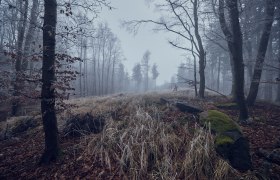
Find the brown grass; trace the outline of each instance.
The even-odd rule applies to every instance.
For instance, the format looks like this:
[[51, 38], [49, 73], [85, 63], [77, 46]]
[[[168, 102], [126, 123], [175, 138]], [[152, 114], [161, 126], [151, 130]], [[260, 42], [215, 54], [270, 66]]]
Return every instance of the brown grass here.
[[[161, 112], [155, 104], [160, 102], [159, 98], [163, 95], [159, 94], [151, 94], [153, 95], [116, 97], [111, 98], [84, 99], [74, 103], [79, 107], [71, 112], [71, 114], [86, 112], [108, 114], [113, 111], [119, 109], [128, 112], [121, 121], [115, 121], [108, 115], [107, 123], [102, 133], [98, 135], [85, 136], [83, 141], [80, 145], [84, 151], [79, 159], [89, 159], [94, 163], [99, 162], [105, 167], [112, 169], [112, 166], [117, 164], [120, 176], [130, 179], [228, 179], [237, 173], [226, 162], [218, 157], [214, 150], [213, 138], [209, 130], [205, 130], [198, 126], [192, 127], [187, 124], [182, 125], [175, 120], [173, 123], [165, 123], [161, 118]], [[178, 98], [177, 95], [169, 95], [169, 98]]]

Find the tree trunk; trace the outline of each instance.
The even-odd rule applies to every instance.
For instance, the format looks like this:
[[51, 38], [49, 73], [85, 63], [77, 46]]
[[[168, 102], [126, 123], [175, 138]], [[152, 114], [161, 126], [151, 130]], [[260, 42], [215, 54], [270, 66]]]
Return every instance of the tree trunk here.
[[[270, 102], [271, 100], [272, 102], [273, 88], [271, 81], [272, 83], [273, 79], [273, 72], [271, 72], [268, 68], [265, 72], [266, 77], [265, 80], [267, 82], [269, 82], [265, 84], [264, 93], [264, 99]], [[272, 38], [270, 38], [268, 48], [268, 52], [266, 60], [268, 64], [272, 64], [273, 62], [273, 51], [272, 42]]]
[[244, 92], [244, 66], [243, 62], [242, 43], [242, 35], [239, 20], [239, 13], [238, 9], [237, 0], [226, 0], [226, 5], [228, 9], [229, 14], [230, 28], [231, 30], [228, 29], [224, 13], [224, 0], [219, 0], [219, 19], [221, 26], [221, 28], [226, 38], [228, 46], [230, 52], [230, 56], [233, 64], [233, 78], [234, 88], [233, 90], [236, 96], [236, 101], [239, 107], [239, 120], [242, 121], [246, 121], [248, 118], [248, 111], [245, 99]]
[[95, 48], [95, 44], [93, 44], [93, 54], [92, 52], [93, 56], [92, 55], [93, 62], [93, 75], [92, 80], [93, 78], [93, 84], [92, 95], [95, 96], [96, 94], [96, 55]]
[[266, 3], [266, 17], [264, 25], [264, 27], [259, 46], [253, 76], [250, 87], [249, 93], [247, 98], [247, 102], [249, 106], [254, 105], [255, 102], [257, 97], [259, 87], [259, 83], [261, 78], [263, 66], [263, 64], [265, 57], [267, 49], [267, 47], [270, 35], [273, 22], [274, 18], [275, 6], [275, 0], [267, 0]]
[[24, 38], [27, 20], [28, 8], [28, 0], [26, 0], [23, 7], [23, 5], [21, 1], [19, 5], [20, 7], [19, 14], [20, 12], [20, 21], [18, 24], [18, 33], [17, 48], [16, 65], [15, 63], [16, 76], [14, 86], [14, 94], [13, 92], [14, 99], [12, 105], [12, 115], [16, 115], [18, 111], [19, 107], [19, 99], [20, 91], [21, 91], [23, 87], [22, 76], [22, 67], [21, 69], [22, 63], [22, 53]]
[[219, 56], [218, 59], [218, 71], [217, 84], [217, 90], [219, 93], [220, 87], [220, 72], [221, 60]]
[[43, 37], [43, 55], [42, 76], [42, 80], [41, 105], [41, 110], [45, 135], [45, 147], [44, 152], [41, 158], [40, 164], [48, 164], [52, 161], [57, 159], [59, 154], [58, 130], [57, 125], [57, 121], [55, 109], [55, 90], [54, 86], [55, 78], [55, 52], [56, 38], [55, 40], [57, 17], [57, 4], [56, 0], [44, 0], [44, 7], [45, 9], [44, 14]]
[[204, 92], [205, 94], [205, 72], [206, 54], [203, 45], [201, 37], [199, 33], [198, 20], [198, 0], [194, 0], [193, 6], [194, 12], [195, 36], [197, 40], [199, 48], [199, 67], [200, 81], [199, 92], [199, 96], [200, 98], [204, 98], [205, 97]]
[[84, 73], [83, 81], [84, 85], [83, 86], [83, 97], [86, 97], [88, 93], [87, 94], [88, 90], [87, 77], [87, 40], [85, 39], [83, 43], [84, 47], [83, 52], [84, 68], [83, 75]]
[[81, 98], [83, 94], [82, 91], [83, 93], [82, 84], [82, 65], [83, 55], [82, 57], [83, 51], [83, 40], [81, 36], [81, 42], [80, 57], [81, 61], [79, 63], [79, 84], [80, 96]]
[[39, 0], [33, 0], [33, 3], [31, 11], [29, 27], [26, 36], [26, 38], [24, 46], [24, 58], [22, 64], [22, 69], [25, 71], [27, 69], [28, 65], [28, 56], [30, 55], [30, 51], [32, 42], [34, 39], [34, 35], [36, 28], [37, 18], [38, 16]]
[[234, 74], [234, 65], [233, 60], [231, 54], [229, 54], [230, 56], [230, 64], [232, 77], [231, 90], [230, 94], [232, 98], [233, 101], [236, 102], [236, 98], [235, 85], [236, 82]]
[[[280, 19], [278, 19], [278, 24], [277, 22], [278, 26], [278, 52], [280, 52]], [[277, 102], [279, 102], [280, 104], [280, 82], [278, 82], [277, 90], [276, 101]], [[278, 9], [278, 14], [280, 18], [280, 10], [279, 12], [280, 7], [280, 3], [279, 1], [277, 5]], [[278, 58], [279, 70], [280, 68], [280, 53], [278, 53]], [[280, 80], [280, 70], [277, 71], [279, 71], [278, 73], [278, 77]]]
[[[278, 82], [277, 90], [276, 101], [277, 102], [279, 102], [280, 104], [280, 82]], [[280, 78], [280, 71], [279, 69], [278, 78]], [[279, 65], [280, 63], [280, 56], [279, 58]], [[280, 69], [280, 66], [279, 67]]]
[[194, 82], [195, 94], [196, 98], [198, 96], [197, 87], [197, 77], [196, 72], [197, 74], [196, 69], [196, 59], [194, 54]]
[[112, 53], [112, 45], [110, 43], [111, 43], [113, 42], [109, 42], [109, 55], [108, 63], [107, 68], [107, 73], [106, 88], [106, 94], [107, 94], [111, 93], [109, 92], [110, 82], [110, 69], [111, 65]]
[[101, 89], [101, 93], [102, 95], [106, 94], [104, 92], [104, 83], [105, 67], [105, 51], [106, 41], [105, 37], [106, 39], [105, 35], [106, 36], [105, 32], [103, 32], [104, 39], [103, 40], [103, 44], [102, 49], [103, 47], [102, 52], [102, 65], [101, 80], [101, 86], [102, 84]]
[[111, 87], [112, 85], [111, 89], [111, 93], [114, 93], [115, 89], [114, 85], [115, 87], [114, 82], [115, 69], [115, 65], [116, 61], [114, 58], [112, 68], [111, 81]]

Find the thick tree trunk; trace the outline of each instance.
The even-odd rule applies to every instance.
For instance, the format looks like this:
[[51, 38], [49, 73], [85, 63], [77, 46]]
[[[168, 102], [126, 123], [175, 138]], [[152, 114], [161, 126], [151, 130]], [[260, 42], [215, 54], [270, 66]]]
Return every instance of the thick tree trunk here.
[[41, 105], [41, 110], [45, 135], [45, 149], [43, 154], [41, 158], [40, 164], [48, 164], [52, 161], [57, 159], [59, 154], [59, 145], [58, 136], [57, 121], [55, 109], [55, 90], [54, 86], [55, 78], [55, 52], [56, 38], [55, 40], [57, 17], [57, 4], [56, 0], [44, 0], [44, 4], [45, 10], [44, 14], [43, 37], [43, 55], [42, 76], [42, 80]]
[[274, 18], [275, 6], [275, 0], [267, 0], [266, 3], [266, 17], [264, 25], [264, 27], [259, 46], [253, 76], [250, 87], [249, 93], [247, 99], [248, 106], [249, 105], [254, 105], [255, 102], [257, 97], [259, 87], [259, 83], [261, 78], [263, 66], [263, 64], [265, 57], [267, 49], [267, 47], [270, 35], [273, 22]]
[[[277, 90], [276, 101], [277, 102], [279, 102], [280, 104], [280, 82], [278, 82]], [[278, 77], [279, 79], [280, 77], [280, 72], [279, 70]], [[280, 56], [279, 58], [279, 65], [280, 63]], [[280, 66], [279, 67], [280, 69]]]
[[[280, 19], [278, 19], [278, 52], [280, 52]], [[276, 101], [277, 102], [279, 102], [280, 104], [280, 82], [278, 82], [277, 90]], [[279, 70], [280, 68], [280, 53], [278, 53], [278, 58]], [[280, 80], [280, 69], [278, 73], [278, 77]], [[278, 4], [278, 9], [280, 9], [280, 3], [279, 1]], [[280, 10], [278, 12], [279, 18], [280, 16]]]
[[228, 9], [229, 13], [230, 28], [231, 30], [228, 29], [225, 18], [224, 11], [224, 0], [219, 0], [219, 19], [221, 26], [223, 32], [227, 40], [228, 47], [230, 52], [230, 57], [232, 61], [233, 65], [233, 77], [234, 89], [233, 89], [236, 96], [236, 101], [239, 107], [239, 120], [242, 121], [246, 121], [248, 118], [248, 111], [245, 99], [244, 92], [244, 66], [243, 61], [242, 44], [242, 35], [239, 20], [239, 13], [238, 9], [237, 0], [226, 0], [226, 5]]

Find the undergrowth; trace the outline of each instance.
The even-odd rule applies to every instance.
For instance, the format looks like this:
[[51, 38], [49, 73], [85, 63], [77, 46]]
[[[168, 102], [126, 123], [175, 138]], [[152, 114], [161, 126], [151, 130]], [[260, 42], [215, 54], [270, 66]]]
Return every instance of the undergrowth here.
[[84, 151], [79, 158], [82, 159], [90, 159], [93, 164], [97, 162], [110, 169], [117, 164], [118, 174], [126, 179], [228, 179], [236, 173], [228, 164], [217, 156], [215, 152], [213, 138], [209, 131], [202, 128], [196, 125], [194, 129], [189, 127], [187, 123], [183, 125], [177, 121], [173, 123], [166, 123], [161, 120], [160, 112], [156, 106], [147, 107], [141, 98], [137, 99], [127, 99], [131, 104], [127, 107], [130, 113], [127, 118], [120, 121], [116, 121], [111, 118], [108, 119], [102, 133], [98, 135], [93, 135], [85, 136], [83, 143], [79, 144]]

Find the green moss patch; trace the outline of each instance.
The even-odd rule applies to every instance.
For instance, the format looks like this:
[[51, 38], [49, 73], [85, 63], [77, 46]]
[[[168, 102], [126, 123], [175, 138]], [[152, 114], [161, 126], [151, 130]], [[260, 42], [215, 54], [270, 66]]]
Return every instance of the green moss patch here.
[[218, 103], [220, 104], [215, 104], [216, 107], [223, 109], [237, 109], [238, 107], [237, 103]]
[[217, 146], [229, 144], [233, 144], [234, 142], [234, 141], [231, 137], [222, 135], [220, 135], [216, 137], [215, 140], [215, 145]]
[[241, 132], [241, 131], [239, 127], [234, 121], [229, 118], [229, 116], [219, 111], [215, 110], [210, 110], [206, 112], [200, 114], [200, 122], [208, 127], [210, 122], [210, 126], [211, 130], [218, 134], [221, 134], [228, 131], [236, 131]]

